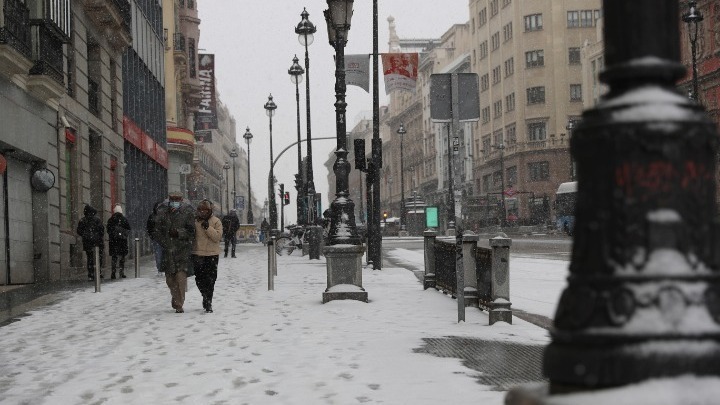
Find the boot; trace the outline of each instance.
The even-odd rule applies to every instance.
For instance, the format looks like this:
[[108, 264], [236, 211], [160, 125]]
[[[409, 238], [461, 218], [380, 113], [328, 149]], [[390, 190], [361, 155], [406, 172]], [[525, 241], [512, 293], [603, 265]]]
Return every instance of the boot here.
[[231, 255], [232, 258], [236, 258], [235, 251], [233, 248]]
[[126, 278], [126, 276], [124, 272], [124, 268], [122, 266], [120, 269], [120, 277], [122, 278]]
[[113, 257], [111, 263], [111, 279], [116, 279], [116, 264], [115, 257]]
[[117, 272], [113, 271], [111, 273], [111, 278], [112, 280], [116, 279], [116, 273]]

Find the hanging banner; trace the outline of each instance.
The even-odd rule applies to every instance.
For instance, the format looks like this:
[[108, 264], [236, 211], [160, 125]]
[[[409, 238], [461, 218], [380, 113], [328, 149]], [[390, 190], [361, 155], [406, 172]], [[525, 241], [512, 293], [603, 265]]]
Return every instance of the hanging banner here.
[[390, 94], [394, 90], [399, 90], [408, 91], [414, 93], [417, 79], [418, 57], [418, 53], [381, 53], [384, 76], [386, 94]]
[[215, 82], [215, 71], [214, 54], [199, 54], [198, 69], [198, 76], [202, 87], [199, 108], [196, 114], [195, 124], [196, 140], [200, 142], [211, 142], [212, 140], [210, 129], [217, 129], [218, 125]]
[[360, 87], [369, 93], [369, 79], [370, 55], [366, 54], [361, 54], [357, 55], [345, 55], [345, 71], [346, 75], [345, 77], [346, 85], [352, 85]]

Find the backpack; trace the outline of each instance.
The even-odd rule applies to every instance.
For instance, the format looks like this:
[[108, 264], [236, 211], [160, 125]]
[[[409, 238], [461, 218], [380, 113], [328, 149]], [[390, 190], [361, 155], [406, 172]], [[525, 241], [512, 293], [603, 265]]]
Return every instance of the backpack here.
[[127, 240], [128, 236], [128, 230], [120, 225], [116, 225], [113, 229], [111, 234], [113, 238], [114, 239], [118, 239]]

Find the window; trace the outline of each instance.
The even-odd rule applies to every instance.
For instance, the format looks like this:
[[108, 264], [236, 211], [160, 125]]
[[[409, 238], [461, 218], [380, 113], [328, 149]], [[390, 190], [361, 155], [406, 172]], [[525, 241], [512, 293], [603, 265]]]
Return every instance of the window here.
[[189, 9], [193, 9], [194, 7], [194, 0], [187, 0], [187, 6]]
[[502, 116], [503, 109], [502, 106], [502, 100], [499, 100], [493, 103], [494, 117], [494, 118], [498, 118]]
[[502, 184], [502, 172], [498, 170], [492, 174], [492, 179], [493, 187], [494, 189], [498, 189]]
[[546, 127], [546, 122], [543, 121], [539, 122], [531, 122], [527, 124], [528, 136], [528, 141], [541, 141], [546, 139], [547, 132]]
[[496, 66], [492, 71], [492, 83], [495, 84], [499, 83], [501, 80], [501, 70], [500, 66]]
[[505, 76], [506, 78], [512, 75], [513, 75], [514, 71], [514, 59], [515, 58], [511, 57], [504, 62], [504, 66]]
[[506, 177], [508, 185], [510, 186], [514, 184], [517, 184], [517, 166], [513, 166], [506, 169]]
[[489, 154], [491, 151], [491, 142], [490, 135], [484, 135], [482, 139], [482, 145], [484, 154]]
[[528, 172], [530, 181], [539, 181], [548, 180], [550, 176], [549, 173], [549, 162], [545, 161], [540, 162], [534, 162], [528, 164]]
[[483, 175], [482, 183], [482, 187], [484, 192], [488, 192], [490, 189], [490, 183], [491, 175], [489, 174], [484, 176]]
[[484, 8], [479, 12], [478, 21], [478, 28], [479, 28], [485, 25], [487, 21], [487, 10], [488, 9]]
[[504, 144], [503, 134], [503, 130], [502, 129], [495, 131], [493, 134], [493, 141], [495, 146], [498, 147]]
[[65, 203], [65, 226], [70, 229], [74, 229], [75, 221], [73, 214], [75, 212], [76, 200], [75, 195], [77, 186], [75, 173], [76, 161], [76, 132], [74, 128], [66, 127], [65, 132], [66, 141], [65, 144], [65, 192], [66, 196]]
[[118, 128], [117, 111], [118, 107], [117, 102], [118, 95], [117, 76], [117, 65], [114, 59], [111, 59], [110, 62], [110, 106], [111, 124], [111, 128], [116, 132]]
[[600, 10], [575, 10], [567, 12], [567, 28], [581, 28], [594, 27], [600, 15]]
[[500, 44], [500, 39], [499, 32], [495, 32], [491, 37], [491, 43], [492, 49], [493, 51], [499, 48]]
[[512, 22], [511, 22], [503, 26], [503, 38], [504, 42], [506, 42], [511, 39], [512, 39], [513, 34], [512, 29]]
[[498, 14], [499, 7], [498, 6], [498, 0], [490, 0], [491, 17], [492, 16], [496, 16], [494, 15]]
[[511, 125], [506, 126], [505, 130], [506, 140], [507, 145], [513, 145], [517, 143], [516, 132], [516, 128], [515, 124], [511, 124]]
[[572, 47], [568, 48], [568, 56], [569, 64], [573, 65], [576, 64], [580, 64], [581, 62], [581, 49], [578, 47]]
[[482, 109], [482, 123], [488, 123], [490, 120], [490, 108], [489, 106]]
[[506, 110], [507, 112], [514, 111], [515, 109], [515, 95], [516, 94], [512, 93], [505, 97], [506, 106]]
[[544, 50], [532, 50], [534, 51], [529, 51], [525, 53], [526, 57], [526, 68], [531, 68], [540, 67], [544, 66]]
[[94, 115], [99, 116], [101, 111], [101, 87], [100, 83], [102, 79], [102, 74], [101, 70], [102, 66], [101, 53], [101, 49], [98, 43], [92, 37], [88, 36], [87, 41], [88, 87], [88, 110]]
[[75, 98], [76, 94], [76, 88], [75, 63], [75, 59], [74, 36], [75, 36], [74, 31], [72, 32], [70, 43], [68, 46], [67, 59], [67, 81], [66, 92], [70, 98]]
[[570, 87], [570, 101], [582, 101], [582, 85], [580, 84], [571, 84]]
[[196, 61], [195, 38], [188, 38], [188, 59], [189, 75], [192, 79], [196, 77], [196, 71], [197, 65]]
[[532, 87], [527, 89], [527, 104], [529, 105], [541, 103], [545, 102], [545, 86], [538, 86], [536, 87]]
[[489, 89], [489, 74], [484, 74], [486, 75], [481, 76], [480, 82], [481, 86], [481, 92], [483, 92]]
[[479, 47], [480, 54], [480, 58], [481, 60], [488, 56], [488, 45], [487, 40], [481, 43]]
[[524, 17], [525, 32], [542, 30], [543, 26], [542, 19], [542, 14], [534, 14], [532, 15], [528, 15]]

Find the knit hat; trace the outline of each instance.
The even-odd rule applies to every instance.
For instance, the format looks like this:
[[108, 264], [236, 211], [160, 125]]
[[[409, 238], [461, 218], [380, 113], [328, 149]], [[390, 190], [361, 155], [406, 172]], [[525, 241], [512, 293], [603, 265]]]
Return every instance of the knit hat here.
[[120, 205], [118, 203], [114, 208], [113, 212], [115, 213], [119, 213], [122, 214], [123, 212], [123, 211]]

